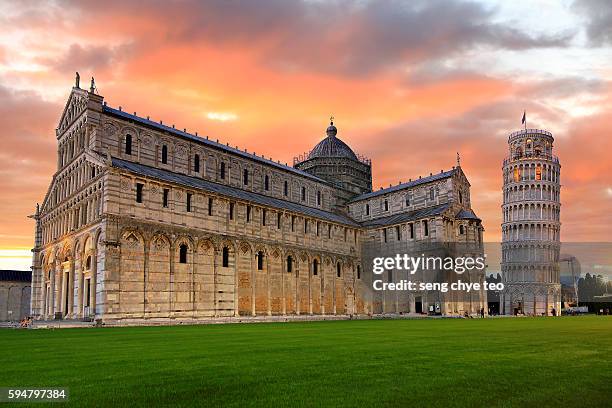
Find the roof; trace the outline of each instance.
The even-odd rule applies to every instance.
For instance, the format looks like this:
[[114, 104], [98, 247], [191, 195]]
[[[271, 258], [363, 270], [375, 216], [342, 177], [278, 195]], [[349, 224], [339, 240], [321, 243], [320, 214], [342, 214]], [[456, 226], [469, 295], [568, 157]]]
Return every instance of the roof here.
[[317, 144], [308, 155], [308, 159], [312, 159], [318, 157], [344, 157], [349, 158], [354, 160], [358, 160], [357, 156], [349, 146], [344, 142], [336, 137], [326, 137]]
[[422, 178], [405, 183], [398, 184], [398, 185], [376, 191], [368, 193], [363, 194], [354, 198], [349, 202], [354, 202], [375, 197], [397, 191], [407, 188], [451, 177], [455, 173], [456, 169], [454, 168], [450, 170]]
[[10, 270], [0, 270], [0, 281], [12, 281], [27, 282], [31, 282], [32, 278], [32, 271]]
[[308, 155], [308, 159], [312, 159], [318, 157], [343, 157], [358, 160], [357, 156], [347, 144], [340, 139], [336, 137], [337, 130], [332, 121], [326, 131], [327, 137], [320, 141], [312, 150]]
[[131, 114], [103, 105], [103, 111], [112, 115], [131, 120], [148, 127], [163, 131], [166, 131], [183, 138], [232, 154], [253, 160], [263, 164], [269, 165], [318, 182], [329, 184], [328, 182], [322, 179], [304, 171], [295, 168], [257, 155], [253, 153], [249, 153], [227, 145], [183, 131]]
[[450, 207], [451, 203], [448, 203], [439, 205], [392, 215], [386, 217], [369, 220], [361, 223], [362, 226], [367, 227], [377, 227], [398, 224], [441, 214]]
[[256, 204], [264, 205], [279, 208], [317, 218], [346, 225], [355, 226], [360, 226], [356, 222], [344, 215], [335, 213], [272, 197], [213, 182], [206, 180], [152, 167], [115, 158], [111, 158], [113, 167], [125, 170], [136, 174], [182, 185], [188, 187], [199, 189], [238, 199], [252, 202]]
[[477, 217], [473, 210], [469, 209], [462, 209], [456, 214], [455, 218], [458, 219], [462, 219], [475, 220], [480, 221], [480, 218]]

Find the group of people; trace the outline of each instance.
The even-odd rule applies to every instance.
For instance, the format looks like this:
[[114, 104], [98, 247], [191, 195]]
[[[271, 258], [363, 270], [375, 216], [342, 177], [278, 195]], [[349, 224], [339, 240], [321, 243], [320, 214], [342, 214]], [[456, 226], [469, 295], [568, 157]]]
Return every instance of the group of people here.
[[31, 326], [32, 322], [32, 318], [31, 316], [27, 316], [20, 320], [20, 328], [28, 328]]

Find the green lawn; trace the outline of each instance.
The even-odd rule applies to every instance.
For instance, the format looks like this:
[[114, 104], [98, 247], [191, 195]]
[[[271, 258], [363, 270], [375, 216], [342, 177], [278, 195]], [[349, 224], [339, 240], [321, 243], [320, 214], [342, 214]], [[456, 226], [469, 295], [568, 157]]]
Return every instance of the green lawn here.
[[76, 406], [279, 406], [485, 406], [525, 406], [602, 407], [612, 405], [612, 317], [591, 317], [554, 318], [391, 320], [185, 326], [46, 330], [0, 330], [0, 387], [47, 386], [70, 388], [70, 404]]

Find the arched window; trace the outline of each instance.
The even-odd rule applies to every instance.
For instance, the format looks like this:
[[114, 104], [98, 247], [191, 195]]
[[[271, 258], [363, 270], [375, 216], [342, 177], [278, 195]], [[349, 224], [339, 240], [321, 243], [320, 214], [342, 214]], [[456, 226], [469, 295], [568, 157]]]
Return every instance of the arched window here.
[[225, 163], [223, 162], [221, 162], [220, 167], [220, 177], [221, 179], [225, 179]]
[[286, 260], [287, 273], [288, 272], [292, 272], [293, 261], [291, 256], [288, 256]]
[[222, 267], [228, 267], [229, 265], [229, 249], [226, 245], [222, 250]]
[[435, 196], [435, 191], [433, 187], [431, 187], [430, 190], [430, 200], [434, 200]]
[[540, 164], [538, 164], [536, 168], [536, 172], [535, 177], [536, 175], [536, 180], [542, 180], [542, 168]]
[[248, 169], [244, 169], [243, 174], [243, 183], [244, 185], [248, 185], [249, 181], [249, 174]]
[[460, 235], [463, 235], [464, 233], [464, 226], [462, 225], [459, 226], [459, 231]]
[[459, 202], [460, 204], [463, 203], [463, 198], [462, 193], [463, 192], [459, 191]]
[[361, 279], [361, 269], [359, 265], [357, 265], [357, 279]]
[[264, 187], [265, 191], [269, 191], [269, 176], [267, 175], [265, 175], [264, 180]]
[[370, 215], [370, 208], [369, 204], [366, 204], [365, 208], [366, 212], [366, 215]]
[[128, 133], [125, 137], [125, 154], [130, 155], [132, 154], [132, 136], [129, 134]]
[[283, 189], [284, 196], [287, 196], [288, 194], [288, 182], [286, 181], [284, 181], [284, 191]]
[[306, 200], [306, 187], [302, 187], [301, 190], [301, 200], [304, 201]]
[[163, 145], [162, 148], [162, 156], [161, 158], [162, 164], [167, 164], [168, 158], [168, 149], [166, 145]]
[[200, 158], [198, 154], [195, 154], [194, 159], [194, 171], [195, 173], [199, 173], [200, 171]]
[[319, 191], [317, 191], [317, 205], [319, 205], [320, 207], [321, 203], [321, 192]]
[[185, 244], [181, 244], [179, 250], [179, 263], [186, 264], [187, 262], [187, 254], [188, 246]]
[[313, 275], [316, 276], [318, 275], [318, 269], [319, 263], [317, 259], [314, 259], [313, 262]]
[[389, 200], [384, 200], [384, 211], [388, 211], [389, 210], [388, 201]]
[[86, 260], [86, 268], [87, 270], [91, 269], [91, 256], [88, 256]]
[[339, 261], [337, 264], [337, 277], [341, 277], [341, 265]]
[[519, 159], [522, 158], [523, 154], [522, 149], [521, 147], [517, 147], [515, 151], [515, 159]]
[[410, 205], [410, 199], [408, 194], [406, 194], [405, 199], [405, 205], [408, 206]]
[[257, 270], [263, 270], [264, 253], [261, 251], [260, 250], [257, 254]]

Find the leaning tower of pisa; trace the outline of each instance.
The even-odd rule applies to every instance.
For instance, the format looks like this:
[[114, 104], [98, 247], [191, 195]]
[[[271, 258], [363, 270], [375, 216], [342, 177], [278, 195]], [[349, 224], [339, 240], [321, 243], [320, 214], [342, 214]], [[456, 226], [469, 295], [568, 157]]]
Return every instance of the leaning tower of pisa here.
[[503, 190], [502, 257], [501, 266], [505, 287], [500, 300], [501, 311], [505, 314], [552, 315], [553, 309], [559, 315], [561, 295], [559, 264], [560, 240], [560, 165], [558, 158], [553, 155], [553, 136], [549, 131], [534, 129], [525, 129], [510, 134], [508, 141], [508, 155], [503, 164]]

